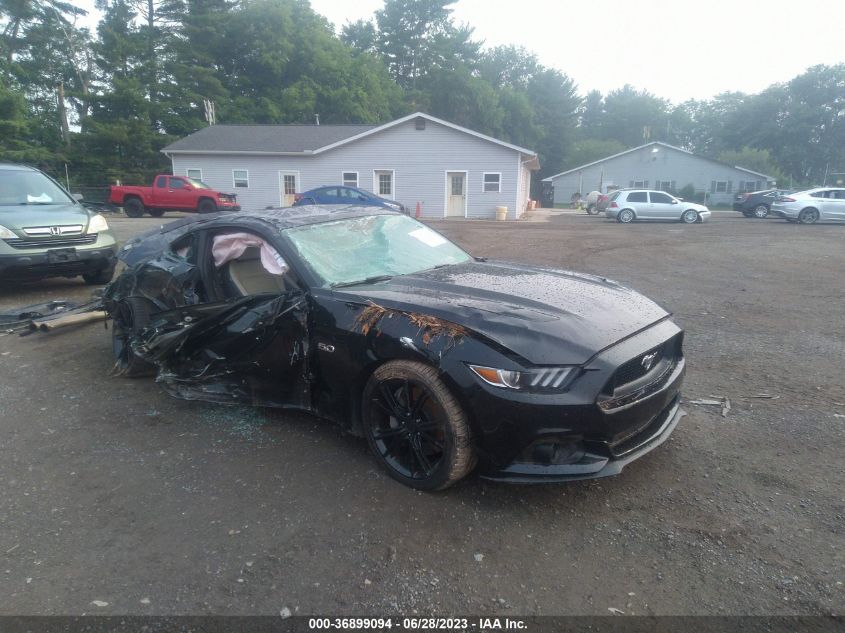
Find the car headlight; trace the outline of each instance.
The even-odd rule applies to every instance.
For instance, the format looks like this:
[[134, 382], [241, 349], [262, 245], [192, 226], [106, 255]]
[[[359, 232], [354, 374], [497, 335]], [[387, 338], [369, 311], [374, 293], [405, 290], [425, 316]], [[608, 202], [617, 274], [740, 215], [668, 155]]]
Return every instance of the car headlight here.
[[521, 391], [536, 392], [557, 392], [562, 391], [567, 383], [567, 379], [573, 372], [574, 367], [552, 367], [518, 371], [493, 368], [475, 365], [469, 365], [470, 369], [483, 381], [493, 386]]
[[106, 220], [101, 214], [96, 214], [90, 219], [87, 231], [89, 233], [96, 233], [108, 230], [108, 225]]
[[13, 239], [17, 238], [17, 235], [7, 228], [1, 225], [0, 226], [0, 239]]

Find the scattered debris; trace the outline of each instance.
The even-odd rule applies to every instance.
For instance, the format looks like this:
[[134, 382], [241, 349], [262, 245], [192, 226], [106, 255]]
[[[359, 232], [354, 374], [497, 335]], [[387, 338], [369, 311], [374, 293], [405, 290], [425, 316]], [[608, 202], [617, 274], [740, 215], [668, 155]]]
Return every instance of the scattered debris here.
[[70, 314], [49, 320], [45, 321], [31, 320], [28, 327], [32, 331], [39, 331], [46, 332], [70, 326], [83, 324], [96, 321], [105, 321], [106, 313], [102, 311], [94, 311], [76, 314]]
[[611, 607], [609, 607], [608, 610], [609, 611], [614, 615], [625, 615], [625, 612], [617, 608]]
[[477, 553], [473, 555], [476, 562], [482, 562], [484, 558], [484, 554], [480, 553]]
[[391, 318], [395, 315], [404, 317], [422, 333], [423, 343], [429, 344], [432, 339], [441, 335], [449, 338], [451, 342], [457, 341], [468, 335], [468, 331], [462, 326], [433, 316], [412, 312], [408, 312], [387, 308], [370, 301], [368, 305], [355, 318], [354, 326], [366, 336], [370, 330], [376, 329], [383, 318]]
[[835, 413], [832, 415], [836, 418], [845, 418], [845, 414], [841, 414]]
[[98, 600], [94, 600], [90, 602], [92, 603], [91, 604], [98, 607], [105, 607], [109, 606], [109, 603], [104, 601]]
[[760, 394], [746, 396], [744, 397], [751, 399], [779, 399], [781, 395], [775, 395], [762, 393]]
[[143, 598], [139, 601], [142, 604], [147, 605], [151, 604], [151, 602], [150, 598], [145, 598], [147, 597]]
[[292, 613], [290, 609], [288, 607], [284, 607], [279, 611], [279, 616], [284, 619], [291, 617]]
[[727, 417], [727, 413], [731, 410], [731, 402], [729, 398], [724, 396], [713, 395], [711, 394], [707, 398], [697, 399], [686, 401], [690, 404], [706, 406], [719, 406], [722, 408], [721, 413], [722, 417]]
[[371, 585], [372, 583], [373, 582], [369, 579], [365, 579], [364, 582], [365, 585]]

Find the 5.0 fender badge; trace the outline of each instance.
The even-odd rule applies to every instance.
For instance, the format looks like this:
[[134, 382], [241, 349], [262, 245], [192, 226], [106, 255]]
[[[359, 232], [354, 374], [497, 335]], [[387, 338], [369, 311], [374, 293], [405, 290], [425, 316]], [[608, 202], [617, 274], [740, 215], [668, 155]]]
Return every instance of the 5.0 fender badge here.
[[335, 346], [331, 345], [325, 343], [319, 342], [317, 344], [317, 350], [327, 352], [332, 354], [335, 350]]

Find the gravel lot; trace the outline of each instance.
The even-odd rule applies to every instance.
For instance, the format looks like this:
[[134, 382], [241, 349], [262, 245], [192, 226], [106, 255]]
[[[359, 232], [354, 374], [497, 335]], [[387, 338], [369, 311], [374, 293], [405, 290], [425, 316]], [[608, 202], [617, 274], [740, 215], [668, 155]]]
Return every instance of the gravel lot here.
[[[490, 484], [473, 477], [444, 493], [425, 494], [406, 489], [381, 473], [363, 442], [307, 415], [174, 401], [152, 381], [111, 378], [110, 334], [97, 324], [66, 334], [0, 338], [0, 614], [277, 614], [285, 608], [296, 614], [498, 613], [503, 615], [608, 614], [611, 608], [634, 614], [842, 614], [845, 603], [845, 515], [843, 454], [845, 450], [845, 226], [802, 226], [717, 212], [707, 225], [656, 224], [623, 226], [599, 217], [556, 212], [545, 222], [432, 222], [434, 226], [477, 255], [577, 269], [621, 280], [670, 308], [686, 331], [688, 370], [684, 399], [729, 396], [731, 411], [691, 404], [671, 440], [615, 477], [593, 482], [526, 487]], [[84, 299], [91, 291], [78, 280], [49, 280], [32, 286], [0, 286], [0, 309], [56, 298]], [[118, 219], [112, 223], [122, 240], [157, 221]]]

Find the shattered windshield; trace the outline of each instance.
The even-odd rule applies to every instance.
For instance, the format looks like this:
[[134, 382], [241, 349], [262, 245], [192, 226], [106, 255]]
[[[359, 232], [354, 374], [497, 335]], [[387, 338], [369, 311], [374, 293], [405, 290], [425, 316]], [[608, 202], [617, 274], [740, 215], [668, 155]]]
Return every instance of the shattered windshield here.
[[13, 170], [0, 170], [0, 206], [19, 205], [40, 205], [71, 204], [76, 203], [61, 188], [43, 174], [35, 171]]
[[404, 215], [376, 215], [286, 229], [285, 233], [302, 258], [326, 285], [336, 286], [418, 272], [440, 266], [461, 263], [471, 260], [471, 256], [428, 227]]

